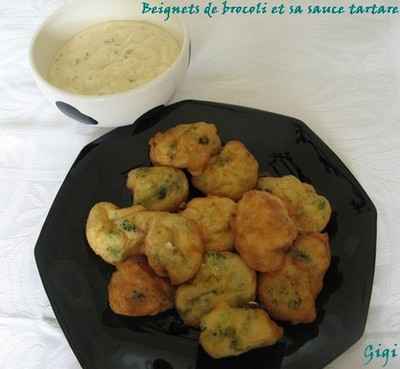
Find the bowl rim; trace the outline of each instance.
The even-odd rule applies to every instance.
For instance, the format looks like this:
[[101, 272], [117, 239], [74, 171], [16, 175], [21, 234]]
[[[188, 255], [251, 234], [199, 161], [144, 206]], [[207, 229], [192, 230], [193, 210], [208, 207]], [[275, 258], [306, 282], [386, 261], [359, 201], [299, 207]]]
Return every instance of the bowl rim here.
[[[63, 95], [67, 98], [74, 99], [80, 99], [94, 101], [102, 101], [110, 98], [127, 96], [142, 92], [153, 87], [166, 79], [170, 74], [182, 60], [185, 54], [187, 49], [190, 49], [190, 38], [188, 28], [180, 15], [173, 15], [178, 22], [182, 32], [183, 38], [180, 51], [173, 64], [172, 64], [163, 72], [155, 78], [150, 80], [139, 86], [125, 91], [101, 95], [87, 95], [75, 93], [59, 88], [52, 84], [40, 74], [34, 61], [34, 53], [38, 37], [54, 19], [61, 14], [68, 7], [74, 6], [74, 3], [81, 1], [71, 1], [62, 5], [45, 18], [35, 31], [31, 39], [29, 47], [29, 61], [31, 69], [35, 79], [43, 85], [54, 95], [59, 96]], [[95, 24], [103, 23], [102, 21]], [[124, 19], [117, 19], [122, 21]], [[189, 62], [186, 68], [188, 68]], [[112, 19], [108, 21], [113, 21]]]

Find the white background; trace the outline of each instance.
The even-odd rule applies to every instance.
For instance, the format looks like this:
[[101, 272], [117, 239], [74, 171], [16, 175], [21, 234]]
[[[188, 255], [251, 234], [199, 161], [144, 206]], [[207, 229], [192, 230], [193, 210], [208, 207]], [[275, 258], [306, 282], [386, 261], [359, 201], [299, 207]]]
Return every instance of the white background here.
[[[377, 206], [379, 214], [376, 274], [366, 334], [360, 342], [330, 365], [329, 369], [362, 368], [363, 364], [362, 352], [366, 344], [400, 345], [400, 231], [399, 223], [400, 203], [400, 121], [399, 116], [400, 88], [400, 15], [396, 17], [337, 17], [333, 16], [261, 17], [221, 17], [210, 20], [203, 16], [187, 17], [193, 40], [193, 59], [186, 81], [177, 93], [174, 100], [193, 98], [240, 104], [290, 115], [304, 120], [339, 155], [362, 184]], [[59, 328], [42, 287], [34, 262], [33, 249], [48, 210], [68, 169], [83, 146], [104, 133], [105, 129], [81, 125], [65, 117], [45, 101], [32, 80], [27, 59], [27, 52], [32, 32], [48, 13], [62, 2], [54, 0], [0, 0], [0, 369], [76, 369], [80, 368]], [[388, 364], [388, 368], [400, 368], [400, 356]], [[378, 361], [367, 367], [378, 368], [384, 362]], [[242, 4], [252, 2], [236, 0]]]

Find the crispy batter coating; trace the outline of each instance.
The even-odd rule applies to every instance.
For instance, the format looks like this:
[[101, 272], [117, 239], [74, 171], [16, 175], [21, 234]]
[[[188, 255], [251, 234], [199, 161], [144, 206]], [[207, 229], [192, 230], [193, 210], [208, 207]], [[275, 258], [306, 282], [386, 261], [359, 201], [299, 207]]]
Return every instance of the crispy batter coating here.
[[330, 266], [331, 256], [329, 242], [328, 234], [312, 233], [302, 235], [297, 239], [294, 245], [289, 252], [289, 255], [292, 259], [295, 265], [308, 272], [313, 293], [316, 298], [322, 289], [324, 276]]
[[150, 140], [150, 158], [153, 164], [158, 165], [170, 166], [183, 169], [186, 168], [193, 175], [197, 175], [201, 174], [212, 156], [217, 154], [221, 148], [221, 142], [215, 125], [202, 122], [187, 124], [181, 124], [169, 129], [163, 133], [159, 132]]
[[263, 309], [241, 308], [234, 308], [224, 304], [218, 306], [202, 318], [201, 329], [200, 342], [205, 351], [211, 356], [216, 359], [230, 356], [235, 356], [256, 348], [264, 347], [274, 345], [283, 335], [283, 329], [270, 319], [267, 313]]
[[259, 166], [257, 161], [254, 157], [240, 141], [229, 141], [223, 148], [220, 154], [212, 158], [204, 171], [201, 175], [192, 177], [192, 182], [195, 187], [206, 194], [230, 198], [234, 200], [239, 200], [244, 193], [256, 187], [258, 176], [258, 172]]
[[210, 251], [205, 254], [200, 270], [192, 281], [179, 287], [176, 294], [176, 307], [181, 317], [188, 326], [199, 326], [201, 318], [215, 307], [219, 303], [225, 302], [232, 306], [240, 306], [254, 300], [256, 289], [256, 273], [245, 264], [238, 255], [230, 252], [212, 252]]
[[159, 276], [168, 276], [174, 285], [181, 284], [192, 278], [197, 272], [201, 265], [204, 248], [200, 230], [197, 224], [193, 221], [178, 214], [163, 213], [152, 222], [145, 240], [145, 253], [148, 259], [150, 265]]
[[260, 301], [266, 308], [268, 312], [273, 319], [284, 321], [288, 321], [294, 324], [313, 322], [316, 318], [315, 299], [308, 273], [294, 264], [291, 258], [286, 258], [283, 268], [277, 271], [270, 273], [263, 273], [259, 274], [258, 295]]
[[108, 288], [109, 303], [112, 310], [117, 314], [129, 316], [138, 316], [155, 315], [173, 307], [174, 297], [174, 290], [167, 280], [156, 275], [149, 266], [145, 258], [136, 256], [132, 257], [117, 265], [117, 271], [114, 272], [109, 283]]
[[188, 181], [184, 172], [178, 169], [170, 167], [163, 167], [158, 166], [154, 167], [144, 167], [131, 170], [128, 175], [127, 186], [134, 194], [134, 205], [143, 205], [146, 209], [162, 211], [176, 211], [187, 199], [189, 191]]
[[325, 228], [329, 221], [332, 213], [331, 206], [328, 200], [324, 197], [317, 194], [313, 186], [309, 184], [303, 183], [293, 176], [277, 177], [264, 177], [259, 179], [257, 187], [261, 190], [270, 192], [284, 201], [288, 208], [290, 214], [293, 218], [300, 232], [320, 232]]
[[231, 222], [236, 210], [237, 205], [232, 199], [213, 196], [209, 196], [205, 198], [195, 198], [188, 203], [186, 208], [181, 214], [187, 218], [191, 219], [199, 225], [201, 230], [206, 250], [217, 251], [227, 251], [233, 248], [234, 239], [233, 232], [231, 228]]
[[144, 208], [140, 206], [135, 206], [130, 208], [120, 209], [113, 203], [102, 202], [95, 205], [91, 210], [88, 217], [86, 225], [86, 236], [89, 244], [95, 253], [104, 259], [107, 263], [115, 264], [123, 260], [129, 256], [142, 253], [142, 245], [144, 240], [145, 234], [144, 230], [136, 225], [132, 220], [139, 213], [143, 212]]
[[235, 247], [243, 259], [252, 269], [262, 272], [268, 272], [277, 270], [282, 266], [285, 256], [285, 251], [291, 246], [297, 235], [297, 230], [295, 225], [290, 217], [284, 204], [279, 198], [266, 192], [258, 191], [251, 191], [246, 193], [239, 202], [236, 216], [233, 222], [233, 226], [235, 234]]

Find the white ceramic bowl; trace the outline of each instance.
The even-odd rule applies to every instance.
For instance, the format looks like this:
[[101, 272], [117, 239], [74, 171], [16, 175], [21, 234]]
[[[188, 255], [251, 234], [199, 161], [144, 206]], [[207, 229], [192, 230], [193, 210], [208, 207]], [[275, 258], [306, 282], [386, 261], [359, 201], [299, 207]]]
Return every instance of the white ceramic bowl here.
[[[164, 22], [163, 16], [141, 14], [141, 2], [137, 0], [71, 0], [46, 20], [33, 37], [30, 53], [30, 61], [34, 77], [38, 86], [50, 101], [56, 105], [65, 114], [84, 123], [95, 124], [103, 126], [117, 126], [130, 124], [146, 112], [169, 101], [178, 86], [184, 77], [190, 61], [190, 42], [187, 29], [181, 19], [175, 16]], [[59, 89], [48, 82], [46, 78], [51, 63], [57, 51], [71, 38], [84, 29], [94, 24], [112, 20], [144, 20], [163, 27], [171, 33], [181, 43], [181, 51], [175, 63], [161, 75], [141, 86], [125, 92], [101, 96], [90, 96], [75, 94]]]

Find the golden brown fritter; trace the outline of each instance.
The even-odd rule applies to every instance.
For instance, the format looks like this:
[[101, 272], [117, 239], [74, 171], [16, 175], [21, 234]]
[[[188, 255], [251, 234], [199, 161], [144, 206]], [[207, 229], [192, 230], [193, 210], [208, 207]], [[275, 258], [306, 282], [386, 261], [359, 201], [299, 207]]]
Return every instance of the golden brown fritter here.
[[221, 142], [215, 125], [202, 122], [187, 124], [181, 124], [169, 129], [163, 133], [159, 132], [150, 140], [150, 158], [153, 164], [158, 165], [170, 166], [176, 168], [187, 169], [193, 175], [197, 175], [201, 174], [212, 156], [217, 154], [221, 148]]
[[220, 154], [212, 158], [202, 174], [192, 178], [192, 182], [194, 186], [205, 194], [231, 198], [238, 201], [244, 193], [256, 187], [257, 182], [259, 165], [257, 161], [254, 157], [240, 141], [229, 141], [223, 148]]
[[283, 329], [270, 319], [267, 313], [263, 309], [241, 308], [234, 308], [224, 304], [219, 306], [203, 317], [201, 324], [200, 342], [205, 351], [212, 357], [216, 359], [231, 356], [235, 356], [256, 348], [264, 347], [274, 345], [283, 335]]
[[286, 176], [282, 177], [264, 177], [259, 179], [257, 187], [258, 189], [269, 192], [279, 197], [288, 207], [289, 213], [294, 220], [300, 232], [321, 232], [326, 226], [330, 219], [332, 210], [329, 201], [324, 197], [317, 194], [313, 186], [309, 184], [303, 183], [293, 176]]
[[135, 206], [130, 208], [120, 209], [113, 203], [102, 202], [95, 205], [91, 210], [88, 217], [86, 225], [86, 236], [89, 244], [95, 253], [101, 257], [108, 263], [115, 264], [123, 260], [129, 256], [142, 253], [142, 247], [145, 236], [144, 230], [136, 225], [132, 220], [139, 213], [143, 212], [144, 208], [140, 206]]
[[187, 199], [189, 192], [188, 180], [182, 170], [170, 167], [163, 167], [157, 166], [155, 167], [145, 167], [134, 169], [128, 173], [127, 187], [134, 193], [134, 205], [143, 205], [146, 209], [162, 211], [176, 211]]
[[192, 281], [179, 287], [176, 294], [176, 308], [181, 317], [188, 326], [199, 326], [201, 318], [210, 311], [218, 304], [224, 302], [232, 306], [240, 306], [254, 300], [256, 289], [256, 273], [245, 264], [238, 255], [230, 252], [213, 252], [209, 251], [204, 256], [203, 262], [199, 271]]
[[297, 230], [295, 225], [290, 217], [284, 204], [279, 198], [266, 192], [258, 191], [251, 191], [246, 193], [239, 202], [236, 216], [233, 222], [233, 227], [235, 235], [235, 247], [243, 259], [252, 269], [262, 272], [268, 272], [277, 270], [282, 266], [285, 256], [285, 251], [291, 246], [297, 235]]
[[174, 295], [174, 290], [167, 280], [157, 276], [149, 266], [144, 257], [132, 257], [117, 265], [117, 271], [114, 272], [109, 283], [108, 288], [109, 303], [112, 310], [117, 314], [129, 316], [138, 316], [155, 315], [173, 307]]
[[201, 265], [204, 249], [201, 232], [197, 224], [193, 221], [178, 214], [163, 213], [152, 222], [145, 240], [145, 253], [148, 259], [150, 265], [159, 276], [169, 277], [172, 284], [177, 285], [185, 282], [193, 277], [197, 272]]
[[231, 222], [236, 210], [237, 205], [232, 199], [213, 196], [209, 196], [204, 198], [195, 198], [188, 203], [186, 208], [181, 214], [187, 218], [196, 222], [199, 226], [201, 230], [206, 250], [215, 251], [226, 251], [233, 248], [234, 239], [233, 232], [231, 228]]
[[315, 299], [309, 277], [307, 272], [303, 270], [293, 263], [291, 258], [286, 258], [283, 268], [277, 271], [269, 273], [262, 273], [259, 275], [258, 294], [259, 301], [263, 304], [272, 318], [277, 320], [288, 321], [294, 324], [313, 322], [316, 318]]
[[296, 240], [294, 246], [289, 250], [289, 255], [292, 259], [294, 264], [309, 274], [312, 291], [315, 297], [319, 294], [323, 286], [323, 279], [330, 265], [331, 259], [331, 255], [329, 243], [328, 234], [312, 233], [302, 235]]

